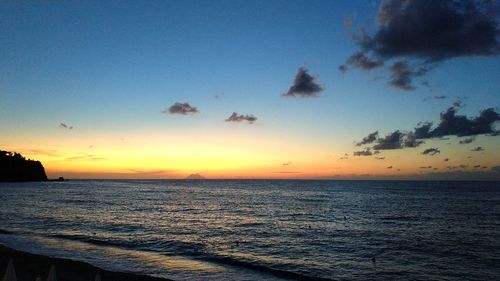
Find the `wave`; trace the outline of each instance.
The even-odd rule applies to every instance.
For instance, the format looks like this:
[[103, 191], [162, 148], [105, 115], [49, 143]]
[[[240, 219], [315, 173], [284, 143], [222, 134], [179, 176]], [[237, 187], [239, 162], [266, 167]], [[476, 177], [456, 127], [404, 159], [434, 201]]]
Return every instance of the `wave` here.
[[253, 270], [264, 273], [268, 273], [278, 277], [296, 280], [315, 281], [325, 281], [334, 280], [327, 278], [310, 276], [305, 274], [273, 268], [268, 266], [250, 262], [239, 260], [229, 257], [214, 255], [209, 255], [199, 259], [206, 261], [224, 265], [228, 265], [241, 267]]
[[157, 241], [147, 242], [112, 240], [108, 239], [107, 240], [79, 235], [53, 234], [48, 236], [55, 238], [78, 241], [101, 246], [108, 246], [132, 250], [146, 251], [159, 253], [167, 256], [170, 254], [190, 257], [194, 259], [217, 264], [222, 265], [238, 267], [273, 275], [277, 277], [295, 280], [315, 280], [319, 281], [328, 280], [333, 280], [328, 278], [311, 276], [306, 274], [290, 271], [274, 268], [269, 265], [260, 264], [256, 262], [247, 261], [236, 259], [232, 257], [215, 254], [204, 251], [206, 246], [195, 243], [191, 243], [176, 241]]

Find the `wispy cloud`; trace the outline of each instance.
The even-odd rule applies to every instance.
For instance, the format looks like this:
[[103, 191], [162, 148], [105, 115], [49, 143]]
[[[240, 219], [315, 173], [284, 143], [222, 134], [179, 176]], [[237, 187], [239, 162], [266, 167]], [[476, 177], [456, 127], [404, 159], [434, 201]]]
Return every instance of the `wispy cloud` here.
[[440, 153], [440, 150], [436, 148], [429, 148], [427, 149], [426, 149], [420, 154], [424, 155], [428, 155], [432, 156]]
[[227, 122], [239, 122], [246, 121], [252, 124], [257, 120], [257, 117], [256, 117], [252, 115], [246, 115], [238, 114], [237, 112], [233, 112], [227, 119], [224, 120]]
[[89, 154], [83, 154], [85, 155], [81, 155], [64, 158], [64, 161], [102, 161], [107, 160], [107, 158]]
[[73, 126], [70, 126], [65, 123], [63, 123], [61, 122], [58, 127], [61, 128], [71, 130], [73, 129]]
[[199, 112], [197, 108], [190, 105], [188, 104], [190, 103], [181, 103], [177, 102], [175, 103], [167, 109], [165, 109], [161, 111], [162, 113], [177, 114], [184, 115], [195, 114]]
[[367, 148], [364, 150], [358, 151], [354, 151], [353, 154], [353, 156], [370, 156], [375, 155], [381, 153], [377, 150], [372, 151], [371, 148]]
[[475, 137], [468, 137], [470, 138], [466, 138], [464, 139], [459, 141], [459, 144], [467, 144], [472, 143], [475, 139]]
[[486, 150], [482, 147], [480, 146], [477, 147], [472, 149], [471, 151], [477, 152]]

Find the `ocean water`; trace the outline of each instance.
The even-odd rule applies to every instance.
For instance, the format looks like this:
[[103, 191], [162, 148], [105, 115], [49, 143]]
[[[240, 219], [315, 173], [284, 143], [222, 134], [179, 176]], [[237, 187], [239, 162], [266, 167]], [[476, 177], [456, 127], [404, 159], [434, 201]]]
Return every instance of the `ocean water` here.
[[305, 280], [309, 279], [356, 280], [500, 280], [500, 182], [434, 182], [378, 181], [214, 180], [115, 181], [107, 180], [34, 183], [0, 183], [0, 243], [18, 249], [36, 253], [85, 261], [104, 268], [170, 278], [176, 280]]

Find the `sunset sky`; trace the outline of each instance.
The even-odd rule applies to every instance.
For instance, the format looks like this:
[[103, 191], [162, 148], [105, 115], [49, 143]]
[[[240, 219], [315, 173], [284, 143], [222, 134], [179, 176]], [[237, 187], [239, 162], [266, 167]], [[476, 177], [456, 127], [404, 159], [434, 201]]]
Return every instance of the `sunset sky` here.
[[453, 3], [445, 1], [336, 1], [274, 1], [3, 1], [0, 6], [0, 149], [19, 152], [28, 158], [41, 160], [50, 178], [62, 176], [69, 178], [184, 178], [192, 173], [208, 178], [423, 178], [500, 179], [500, 30], [500, 3], [495, 1]]

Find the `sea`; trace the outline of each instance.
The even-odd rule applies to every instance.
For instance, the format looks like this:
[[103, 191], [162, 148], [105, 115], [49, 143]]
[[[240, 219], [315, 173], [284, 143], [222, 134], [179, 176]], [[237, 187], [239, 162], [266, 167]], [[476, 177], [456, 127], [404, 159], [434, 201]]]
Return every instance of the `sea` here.
[[359, 181], [269, 180], [76, 180], [60, 182], [0, 183], [0, 243], [12, 248], [38, 254], [83, 261], [108, 270], [129, 272], [179, 280], [500, 280], [500, 182]]

